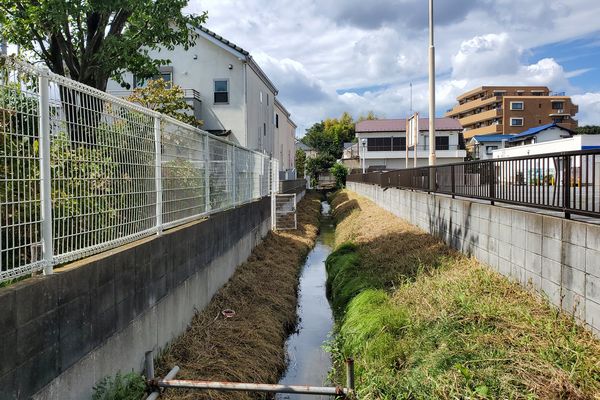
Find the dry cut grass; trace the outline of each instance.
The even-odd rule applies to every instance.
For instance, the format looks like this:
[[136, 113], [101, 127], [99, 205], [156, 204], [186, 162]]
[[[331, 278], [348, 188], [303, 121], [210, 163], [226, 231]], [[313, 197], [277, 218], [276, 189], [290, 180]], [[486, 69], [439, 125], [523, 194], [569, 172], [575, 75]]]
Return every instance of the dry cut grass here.
[[328, 287], [338, 322], [338, 339], [332, 346], [339, 359], [352, 354], [357, 360], [357, 385], [359, 398], [438, 399], [600, 399], [600, 342], [570, 317], [554, 308], [536, 294], [523, 288], [472, 259], [450, 249], [436, 239], [352, 192], [342, 191], [333, 198], [334, 215], [337, 219], [336, 250], [328, 260]]
[[[233, 277], [215, 295], [208, 306], [194, 317], [188, 330], [171, 344], [159, 362], [158, 374], [163, 377], [173, 365], [180, 365], [181, 371], [176, 378], [249, 382], [276, 383], [286, 368], [284, 341], [296, 326], [297, 291], [300, 267], [309, 250], [314, 244], [318, 231], [318, 221], [320, 210], [320, 196], [311, 192], [300, 202], [298, 210], [298, 231], [270, 232], [264, 241], [256, 247], [248, 261], [238, 268]], [[253, 394], [241, 392], [195, 392], [180, 390], [169, 390], [165, 398], [174, 399], [246, 399], [254, 398]], [[233, 318], [225, 318], [221, 312], [226, 309], [235, 310]]]

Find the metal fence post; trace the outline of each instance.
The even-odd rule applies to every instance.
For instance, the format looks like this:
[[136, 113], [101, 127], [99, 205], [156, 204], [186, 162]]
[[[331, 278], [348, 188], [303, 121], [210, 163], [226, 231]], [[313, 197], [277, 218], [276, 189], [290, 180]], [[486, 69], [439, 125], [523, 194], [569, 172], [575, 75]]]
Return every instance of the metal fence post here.
[[236, 178], [237, 173], [236, 160], [236, 148], [234, 145], [232, 148], [232, 203], [234, 206], [237, 205], [237, 197]]
[[571, 171], [570, 162], [570, 156], [566, 155], [567, 156], [563, 156], [563, 202], [564, 216], [566, 219], [570, 219], [570, 212], [566, 210], [570, 207], [570, 190], [571, 180], [570, 175]]
[[205, 185], [205, 212], [210, 212], [210, 168], [209, 137], [205, 133], [204, 138], [204, 147], [205, 169], [205, 177], [204, 181]]
[[49, 84], [48, 75], [42, 72], [39, 76], [39, 130], [40, 172], [41, 188], [40, 186], [41, 212], [41, 216], [42, 252], [44, 265], [43, 274], [48, 275], [53, 273], [53, 260], [54, 256], [53, 251], [52, 212], [51, 187], [50, 143], [51, 139], [50, 132]]
[[157, 233], [161, 233], [163, 229], [163, 200], [162, 196], [163, 192], [162, 187], [162, 145], [161, 122], [161, 118], [155, 115], [154, 120], [155, 152], [155, 177], [156, 199], [156, 217]]
[[491, 205], [495, 204], [496, 191], [495, 190], [495, 168], [494, 161], [490, 161], [489, 164], [490, 168], [489, 169], [489, 180], [490, 178], [489, 187], [489, 196], [491, 200]]
[[453, 165], [451, 165], [451, 190], [452, 198], [455, 198], [455, 166]]

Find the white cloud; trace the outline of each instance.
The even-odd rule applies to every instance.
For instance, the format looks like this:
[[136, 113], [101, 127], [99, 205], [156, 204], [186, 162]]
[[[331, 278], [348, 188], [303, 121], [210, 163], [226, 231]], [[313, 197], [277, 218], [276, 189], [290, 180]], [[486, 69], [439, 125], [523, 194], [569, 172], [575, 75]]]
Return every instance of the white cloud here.
[[[373, 2], [354, 0], [245, 0], [190, 0], [190, 11], [209, 10], [208, 27], [250, 51], [280, 89], [280, 97], [299, 126], [298, 133], [303, 134], [305, 128], [323, 118], [335, 116], [345, 110], [357, 114], [370, 110], [391, 117], [405, 116], [410, 108], [409, 83], [413, 83], [413, 101], [415, 109], [425, 113], [427, 106], [427, 3], [421, 0], [384, 0]], [[483, 84], [538, 84], [574, 94], [582, 91], [570, 85], [569, 79], [586, 71], [567, 71], [553, 58], [529, 61], [531, 48], [588, 34], [597, 30], [596, 16], [600, 13], [600, 3], [587, 0], [556, 0], [550, 3], [541, 1], [524, 3], [520, 0], [436, 0], [436, 62], [438, 77], [436, 94], [439, 113], [453, 105], [456, 96], [464, 91]], [[586, 107], [596, 104], [581, 101], [580, 114], [586, 116]]]
[[575, 104], [579, 105], [579, 109], [580, 111], [578, 115], [579, 124], [580, 126], [587, 125], [600, 125], [600, 93], [592, 93], [588, 92], [588, 93], [581, 94], [572, 96], [572, 99]]

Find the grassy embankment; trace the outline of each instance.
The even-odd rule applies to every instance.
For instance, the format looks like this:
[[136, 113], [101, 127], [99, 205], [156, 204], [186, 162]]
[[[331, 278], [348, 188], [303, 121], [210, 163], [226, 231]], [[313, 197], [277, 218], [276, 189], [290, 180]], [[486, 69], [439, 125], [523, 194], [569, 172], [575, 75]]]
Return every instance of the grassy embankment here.
[[[238, 268], [233, 277], [217, 293], [206, 308], [195, 316], [187, 332], [173, 342], [161, 358], [157, 372], [159, 376], [164, 376], [174, 364], [182, 367], [177, 379], [198, 379], [246, 382], [277, 383], [286, 366], [284, 342], [296, 326], [297, 291], [300, 267], [317, 237], [320, 211], [320, 195], [310, 192], [300, 203], [298, 209], [298, 231], [270, 232], [266, 239], [256, 247], [248, 261]], [[170, 390], [165, 397], [171, 399], [254, 399], [252, 394], [241, 392], [188, 392], [181, 390]], [[225, 318], [220, 312], [225, 309], [235, 310], [233, 318]]]
[[357, 393], [359, 398], [436, 399], [480, 398], [499, 399], [600, 399], [600, 343], [565, 314], [558, 312], [537, 296], [489, 269], [451, 249], [436, 239], [352, 192], [342, 190], [333, 197], [334, 215], [338, 223], [336, 231], [336, 249], [327, 260], [328, 288], [337, 322], [338, 335], [333, 345], [337, 369], [343, 371], [341, 360], [346, 356], [354, 356], [357, 368]]

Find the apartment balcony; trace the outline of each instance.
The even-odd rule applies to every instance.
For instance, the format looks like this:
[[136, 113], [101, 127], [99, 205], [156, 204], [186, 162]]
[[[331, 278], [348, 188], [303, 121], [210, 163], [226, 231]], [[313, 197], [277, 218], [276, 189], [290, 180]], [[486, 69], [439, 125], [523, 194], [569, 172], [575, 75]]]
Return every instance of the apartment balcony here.
[[499, 124], [492, 124], [492, 125], [480, 127], [478, 128], [466, 130], [464, 132], [464, 138], [469, 139], [474, 136], [477, 135], [496, 134], [503, 133], [503, 125]]
[[488, 97], [477, 99], [472, 101], [457, 105], [447, 112], [445, 116], [448, 117], [455, 117], [462, 113], [463, 113], [479, 108], [483, 108], [487, 106], [491, 105], [497, 102], [502, 102], [502, 96], [488, 96]]
[[496, 118], [502, 117], [502, 109], [500, 108], [498, 109], [494, 109], [485, 111], [465, 117], [458, 120], [464, 128], [465, 127], [476, 123], [495, 119]]
[[[466, 150], [456, 145], [451, 145], [447, 146], [441, 146], [436, 148], [436, 157], [441, 159], [450, 158], [462, 158], [466, 157]], [[366, 151], [364, 158], [368, 160], [371, 159], [404, 159], [406, 156], [406, 150], [398, 150], [394, 151]], [[428, 158], [429, 154], [429, 145], [417, 145], [417, 158]], [[414, 151], [412, 147], [409, 151], [409, 158], [414, 158]]]
[[[193, 108], [190, 111], [196, 119], [200, 120], [202, 119], [201, 112], [201, 108], [202, 102], [200, 94], [197, 90], [193, 89], [183, 89], [184, 95], [184, 100]], [[133, 93], [133, 90], [128, 90], [125, 89], [121, 90], [111, 90], [107, 92], [115, 97], [125, 98], [129, 96]]]

